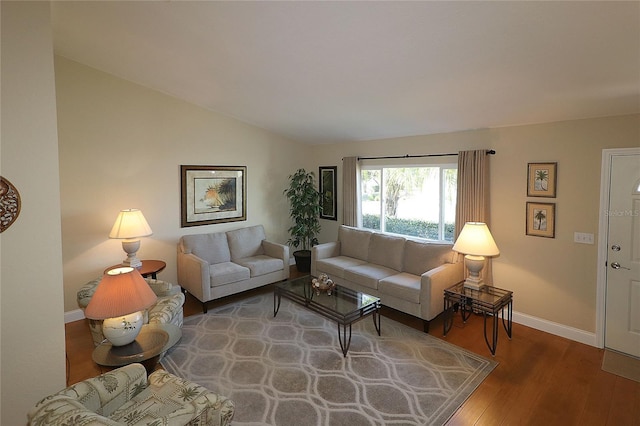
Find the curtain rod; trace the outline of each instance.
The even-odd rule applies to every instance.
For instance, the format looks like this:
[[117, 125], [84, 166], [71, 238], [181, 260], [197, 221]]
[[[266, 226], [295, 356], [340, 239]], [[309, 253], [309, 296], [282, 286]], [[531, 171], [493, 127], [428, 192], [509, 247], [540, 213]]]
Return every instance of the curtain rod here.
[[[387, 159], [409, 158], [430, 157], [454, 156], [456, 156], [459, 154], [457, 153], [445, 153], [443, 154], [433, 154], [417, 155], [413, 155], [391, 156], [367, 157], [357, 157], [357, 160], [364, 160]], [[496, 154], [496, 150], [487, 150], [486, 153], [490, 155]]]

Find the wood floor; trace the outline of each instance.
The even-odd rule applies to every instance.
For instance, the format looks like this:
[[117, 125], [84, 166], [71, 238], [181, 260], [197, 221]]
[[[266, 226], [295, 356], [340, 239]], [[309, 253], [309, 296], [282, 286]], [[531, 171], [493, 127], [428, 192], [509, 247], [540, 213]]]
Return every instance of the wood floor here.
[[[500, 363], [449, 421], [447, 425], [546, 425], [609, 425], [613, 426], [640, 425], [640, 384], [600, 370], [604, 351], [517, 324], [513, 324], [513, 340], [508, 339], [502, 327], [499, 333], [499, 342], [494, 360]], [[66, 324], [67, 372], [68, 383], [71, 384], [102, 373], [91, 359], [93, 344], [85, 319]], [[481, 316], [472, 316], [465, 325], [457, 314], [453, 328], [446, 337], [442, 336], [442, 320], [440, 316], [431, 322], [431, 335], [484, 356], [491, 357], [483, 336], [483, 321]], [[422, 331], [422, 320], [385, 308], [383, 315]], [[185, 316], [201, 313], [201, 304], [188, 294], [184, 309]], [[270, 285], [250, 292], [210, 304], [211, 308], [260, 292], [272, 291]]]

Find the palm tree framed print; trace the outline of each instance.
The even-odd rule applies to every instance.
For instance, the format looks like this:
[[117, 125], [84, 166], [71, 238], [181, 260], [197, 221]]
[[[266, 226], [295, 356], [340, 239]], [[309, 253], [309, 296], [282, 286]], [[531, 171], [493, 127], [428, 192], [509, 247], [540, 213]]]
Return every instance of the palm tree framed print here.
[[246, 220], [246, 176], [247, 170], [246, 166], [217, 166], [181, 165], [181, 172], [181, 227], [195, 226]]
[[527, 235], [551, 238], [555, 238], [555, 219], [556, 213], [555, 209], [556, 203], [544, 203], [526, 202], [526, 235]]
[[527, 197], [541, 197], [556, 198], [556, 181], [557, 163], [528, 163]]

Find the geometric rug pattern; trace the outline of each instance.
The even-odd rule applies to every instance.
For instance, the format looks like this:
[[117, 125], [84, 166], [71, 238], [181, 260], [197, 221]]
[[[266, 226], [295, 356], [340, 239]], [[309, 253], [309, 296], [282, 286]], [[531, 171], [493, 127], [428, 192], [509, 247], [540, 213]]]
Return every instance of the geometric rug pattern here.
[[498, 363], [384, 317], [381, 322], [382, 335], [378, 336], [371, 318], [366, 318], [353, 325], [351, 346], [345, 358], [338, 342], [337, 324], [283, 298], [277, 317], [273, 318], [273, 295], [262, 294], [212, 309], [207, 313], [185, 318], [180, 342], [164, 355], [162, 364], [169, 372], [202, 385], [233, 400], [236, 406], [233, 425], [350, 425], [443, 425]]

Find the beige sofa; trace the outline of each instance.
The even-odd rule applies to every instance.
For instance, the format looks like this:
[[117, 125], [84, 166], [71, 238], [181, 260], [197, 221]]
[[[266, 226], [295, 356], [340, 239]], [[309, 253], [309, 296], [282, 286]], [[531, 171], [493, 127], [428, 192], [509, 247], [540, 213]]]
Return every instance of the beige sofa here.
[[289, 278], [289, 246], [267, 241], [262, 224], [224, 232], [188, 235], [181, 237], [177, 249], [178, 284], [202, 302], [203, 312], [207, 312], [207, 302], [216, 299]]
[[312, 250], [311, 275], [316, 276], [321, 273], [326, 273], [336, 284], [379, 297], [382, 304], [423, 319], [424, 331], [428, 332], [429, 322], [443, 311], [443, 290], [463, 280], [463, 263], [458, 254], [451, 250], [453, 245], [418, 241], [341, 225], [339, 229], [337, 241], [314, 246]]

